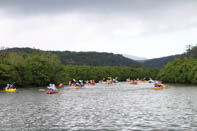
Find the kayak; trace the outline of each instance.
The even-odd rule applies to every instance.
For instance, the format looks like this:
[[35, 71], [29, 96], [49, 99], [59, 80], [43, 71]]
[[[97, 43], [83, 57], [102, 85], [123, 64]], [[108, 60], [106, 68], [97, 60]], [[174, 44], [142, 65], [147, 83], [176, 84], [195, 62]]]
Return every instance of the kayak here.
[[145, 80], [140, 80], [137, 82], [142, 82], [143, 83], [147, 81]]
[[137, 82], [129, 82], [129, 84], [137, 84]]
[[163, 88], [170, 88], [172, 87], [168, 86], [164, 85]]
[[96, 83], [89, 83], [89, 85], [96, 85]]
[[50, 90], [52, 91], [47, 91], [44, 93], [49, 94], [53, 94], [58, 93], [58, 91], [54, 91]]
[[76, 86], [73, 88], [77, 89], [84, 88], [84, 86]]
[[5, 91], [8, 92], [16, 92], [16, 88], [12, 88], [8, 89], [6, 86]]
[[163, 89], [162, 85], [161, 87], [152, 87], [153, 90], [159, 90]]
[[115, 84], [105, 84], [108, 86], [113, 86]]
[[73, 86], [73, 84], [68, 84], [68, 86]]
[[62, 87], [63, 85], [61, 82], [58, 86], [58, 87]]

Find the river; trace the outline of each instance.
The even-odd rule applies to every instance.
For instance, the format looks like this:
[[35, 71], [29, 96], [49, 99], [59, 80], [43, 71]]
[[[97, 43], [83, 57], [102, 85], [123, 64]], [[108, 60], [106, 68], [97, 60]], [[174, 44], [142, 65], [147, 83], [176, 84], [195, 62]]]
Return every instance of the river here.
[[37, 88], [21, 89], [17, 89], [17, 92], [13, 93], [7, 93], [1, 90], [0, 93], [0, 130], [5, 131], [48, 131], [55, 131], [53, 130], [62, 131], [115, 131], [150, 130], [175, 130], [179, 131], [184, 130], [197, 130], [197, 89], [195, 86], [175, 85], [170, 85], [172, 88], [160, 90], [152, 90], [153, 84], [145, 83], [140, 83], [137, 85], [132, 85], [125, 83], [120, 83], [113, 86], [107, 86], [103, 84], [98, 84], [94, 86], [87, 86], [83, 89], [74, 89], [74, 87], [69, 87], [59, 88], [59, 93], [50, 95], [45, 93]]

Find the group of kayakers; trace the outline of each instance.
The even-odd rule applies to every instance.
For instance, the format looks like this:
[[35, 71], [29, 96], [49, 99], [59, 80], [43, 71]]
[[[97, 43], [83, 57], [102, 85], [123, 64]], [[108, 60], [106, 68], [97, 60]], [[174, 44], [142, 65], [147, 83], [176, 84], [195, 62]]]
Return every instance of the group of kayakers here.
[[90, 85], [94, 85], [97, 83], [93, 80], [78, 80], [78, 81], [74, 79], [73, 78], [73, 83], [70, 81], [68, 82], [68, 86], [81, 86]]
[[[73, 86], [71, 85], [83, 87], [86, 82], [87, 84], [87, 81], [84, 82], [83, 80], [79, 80], [79, 81], [74, 80], [74, 83], [73, 83], [70, 81], [69, 80], [68, 86]], [[49, 86], [47, 87], [49, 90], [53, 90], [54, 91], [58, 89], [56, 87], [55, 84], [49, 84]], [[58, 87], [62, 87], [63, 85], [61, 82], [58, 86]]]
[[[79, 88], [84, 88], [85, 83], [86, 84], [90, 84], [94, 85], [97, 83], [93, 80], [89, 80], [91, 81], [87, 80], [85, 81], [81, 80], [75, 81], [77, 80], [73, 79], [73, 83], [70, 81], [69, 80], [68, 86], [75, 86], [76, 89], [76, 87]], [[155, 81], [150, 78], [148, 81], [150, 83], [155, 83], [154, 86], [155, 87], [163, 87], [165, 86], [166, 88], [169, 87], [164, 85], [163, 85], [161, 81]], [[143, 80], [136, 79], [138, 80], [133, 80], [127, 79], [126, 81], [130, 83], [128, 84], [137, 84], [137, 82], [142, 81], [146, 81], [146, 78], [141, 79]], [[56, 85], [51, 83], [50, 82], [49, 86], [46, 87], [50, 90], [48, 91], [57, 91]], [[14, 82], [12, 83], [8, 83], [6, 88], [7, 90], [16, 89], [14, 84], [16, 83]], [[109, 84], [117, 83], [119, 82], [115, 79], [111, 79], [109, 80], [108, 80], [104, 83]], [[63, 83], [61, 83], [57, 86], [60, 87], [64, 86], [63, 85]]]

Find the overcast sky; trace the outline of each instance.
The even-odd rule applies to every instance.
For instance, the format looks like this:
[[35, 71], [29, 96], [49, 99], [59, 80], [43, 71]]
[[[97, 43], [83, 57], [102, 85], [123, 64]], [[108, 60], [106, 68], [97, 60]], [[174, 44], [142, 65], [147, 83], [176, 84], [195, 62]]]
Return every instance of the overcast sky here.
[[179, 54], [184, 52], [188, 44], [194, 45], [197, 44], [197, 0], [0, 0], [0, 47], [32, 47], [44, 50], [54, 50], [87, 51], [110, 52], [114, 53], [125, 54], [149, 58], [156, 58], [170, 55]]

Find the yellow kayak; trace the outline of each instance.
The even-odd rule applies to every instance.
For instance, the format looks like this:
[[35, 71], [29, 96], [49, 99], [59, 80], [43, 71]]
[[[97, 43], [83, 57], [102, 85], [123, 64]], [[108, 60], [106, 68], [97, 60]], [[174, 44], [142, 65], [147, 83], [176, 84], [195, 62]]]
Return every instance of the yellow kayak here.
[[105, 84], [108, 86], [113, 86], [115, 84]]
[[172, 88], [170, 86], [164, 85], [161, 87], [166, 88]]
[[84, 88], [84, 86], [76, 86], [73, 88], [77, 89]]
[[16, 88], [14, 88], [8, 89], [6, 86], [5, 91], [8, 92], [16, 92]]
[[153, 90], [159, 90], [163, 89], [163, 87], [152, 87]]
[[139, 80], [138, 82], [139, 82], [143, 83], [147, 81], [145, 80]]

